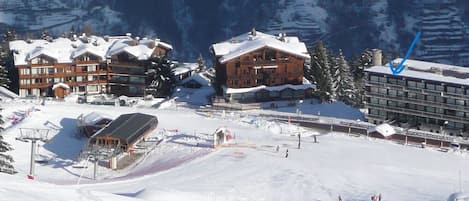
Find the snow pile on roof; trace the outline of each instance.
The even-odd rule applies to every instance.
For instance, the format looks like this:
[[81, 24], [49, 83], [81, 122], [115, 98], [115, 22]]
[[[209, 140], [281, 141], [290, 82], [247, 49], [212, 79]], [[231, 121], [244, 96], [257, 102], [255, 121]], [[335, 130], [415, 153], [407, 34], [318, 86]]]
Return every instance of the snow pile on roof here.
[[387, 137], [396, 134], [396, 132], [394, 128], [388, 124], [384, 123], [385, 124], [381, 124], [373, 128], [371, 128], [370, 132], [375, 132], [375, 131], [381, 134], [385, 137]]
[[0, 85], [0, 98], [5, 97], [9, 99], [15, 99], [19, 97], [18, 94], [15, 93], [9, 90], [4, 87], [1, 87]]
[[273, 86], [269, 86], [261, 85], [256, 87], [244, 88], [226, 88], [225, 90], [226, 94], [245, 93], [249, 92], [253, 93], [261, 90], [274, 91], [281, 91], [288, 88], [295, 90], [315, 89], [316, 89], [316, 86], [312, 84], [293, 85], [289, 84], [284, 84], [286, 85]]
[[205, 76], [201, 73], [196, 73], [196, 74], [181, 81], [181, 85], [182, 83], [183, 85], [188, 82], [193, 80], [194, 81], [195, 81], [203, 86], [210, 86], [211, 81], [210, 80], [210, 79]]
[[57, 83], [52, 86], [52, 90], [56, 90], [54, 89], [61, 87], [59, 88], [70, 89], [69, 85], [68, 85], [64, 83]]
[[256, 31], [254, 35], [250, 32], [240, 35], [230, 40], [225, 41], [220, 43], [213, 44], [211, 48], [216, 56], [221, 56], [220, 60], [219, 58], [220, 63], [224, 63], [235, 58], [250, 52], [266, 47], [274, 49], [295, 55], [301, 57], [306, 58], [310, 58], [305, 43], [299, 41], [298, 37], [292, 37], [282, 36], [278, 37], [260, 32]]
[[[442, 82], [446, 82], [450, 83], [459, 84], [469, 85], [469, 68], [457, 66], [428, 62], [413, 60], [407, 60], [404, 64], [406, 67], [401, 73], [397, 75], [393, 75], [388, 64], [384, 66], [374, 66], [365, 70], [365, 71], [396, 76], [410, 77], [413, 78], [431, 80]], [[403, 59], [399, 58], [392, 61], [395, 64], [399, 64]], [[442, 73], [437, 73], [436, 71], [440, 71]]]
[[83, 122], [87, 125], [95, 125], [100, 121], [103, 119], [111, 119], [107, 117], [106, 118], [103, 114], [96, 112], [91, 112], [83, 117]]
[[49, 41], [41, 39], [31, 40], [17, 40], [9, 42], [10, 48], [14, 53], [14, 57], [15, 65], [27, 65], [30, 60], [42, 55], [52, 58], [59, 63], [72, 63], [74, 59], [86, 53], [92, 54], [103, 60], [107, 57], [123, 52], [126, 52], [134, 56], [140, 60], [145, 60], [151, 57], [152, 54], [156, 47], [160, 47], [171, 50], [172, 46], [157, 39], [134, 39], [128, 36], [114, 36], [105, 38], [97, 36], [86, 36], [84, 35], [74, 39], [64, 38], [59, 38]]
[[197, 63], [175, 63], [174, 67], [172, 68], [174, 73], [176, 76], [181, 74], [196, 70], [198, 67], [199, 69], [199, 64]]

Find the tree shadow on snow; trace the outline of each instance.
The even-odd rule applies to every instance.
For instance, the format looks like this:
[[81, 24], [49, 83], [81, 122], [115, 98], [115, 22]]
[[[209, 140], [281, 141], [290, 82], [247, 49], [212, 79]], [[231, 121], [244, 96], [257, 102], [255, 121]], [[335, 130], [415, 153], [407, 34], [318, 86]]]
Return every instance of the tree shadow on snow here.
[[70, 165], [77, 159], [81, 150], [87, 141], [87, 139], [81, 139], [77, 138], [76, 131], [77, 133], [76, 126], [76, 119], [67, 118], [63, 118], [60, 122], [61, 129], [50, 139], [48, 143], [44, 144], [44, 148], [49, 151], [55, 154], [55, 159], [49, 162], [49, 164], [53, 164], [55, 168], [56, 167], [62, 167]]

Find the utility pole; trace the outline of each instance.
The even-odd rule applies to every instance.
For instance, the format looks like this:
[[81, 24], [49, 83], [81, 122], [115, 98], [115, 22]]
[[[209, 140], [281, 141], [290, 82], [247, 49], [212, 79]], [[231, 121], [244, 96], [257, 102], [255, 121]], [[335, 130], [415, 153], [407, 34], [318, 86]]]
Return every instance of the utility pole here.
[[34, 180], [35, 172], [35, 165], [36, 147], [37, 141], [47, 142], [48, 140], [48, 134], [50, 130], [49, 129], [31, 128], [20, 128], [20, 135], [19, 140], [24, 141], [31, 141], [31, 146], [30, 167], [30, 171], [28, 177], [28, 179]]

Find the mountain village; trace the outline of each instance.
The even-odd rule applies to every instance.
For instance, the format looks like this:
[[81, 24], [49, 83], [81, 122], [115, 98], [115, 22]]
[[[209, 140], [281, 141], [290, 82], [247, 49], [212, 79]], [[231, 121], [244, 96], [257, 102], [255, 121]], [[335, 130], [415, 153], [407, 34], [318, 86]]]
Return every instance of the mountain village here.
[[[417, 200], [469, 200], [469, 194], [462, 193], [469, 180], [460, 174], [467, 174], [469, 141], [469, 70], [465, 67], [404, 58], [390, 58], [378, 49], [365, 50], [359, 59], [347, 60], [340, 49], [336, 55], [320, 42], [310, 50], [298, 36], [266, 33], [253, 29], [210, 45], [211, 57], [188, 62], [175, 61], [171, 56], [174, 47], [163, 39], [137, 36], [130, 33], [119, 36], [101, 36], [83, 33], [64, 37], [20, 38], [11, 33], [6, 35], [0, 65], [1, 132], [0, 139], [0, 172], [11, 174], [0, 177], [13, 187], [32, 181], [30, 192], [52, 194], [46, 189], [57, 188], [62, 192], [38, 200], [162, 200], [312, 200]], [[390, 64], [404, 63], [405, 70], [397, 75], [390, 70]], [[28, 190], [20, 189], [6, 194], [7, 200], [13, 200]], [[21, 180], [21, 184], [10, 180]]]

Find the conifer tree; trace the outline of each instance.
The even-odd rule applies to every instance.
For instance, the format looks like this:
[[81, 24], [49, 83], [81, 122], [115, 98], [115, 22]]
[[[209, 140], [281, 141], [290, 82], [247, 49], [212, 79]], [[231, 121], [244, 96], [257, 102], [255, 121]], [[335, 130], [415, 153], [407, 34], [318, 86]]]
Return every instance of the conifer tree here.
[[11, 145], [10, 145], [4, 141], [1, 132], [3, 132], [3, 128], [0, 128], [0, 172], [9, 174], [13, 174], [16, 173], [12, 164], [14, 162], [13, 158], [9, 155], [8, 156], [5, 152], [11, 151], [12, 149]]
[[355, 87], [350, 67], [343, 54], [341, 50], [339, 50], [339, 55], [335, 58], [337, 69], [336, 73], [337, 72], [334, 77], [336, 80], [337, 86], [336, 91], [338, 100], [339, 100], [349, 105], [355, 105]]
[[332, 78], [330, 72], [330, 59], [328, 51], [324, 45], [321, 41], [316, 44], [312, 57], [311, 63], [311, 67], [310, 71], [307, 71], [308, 75], [305, 77], [313, 77], [317, 88], [317, 94], [321, 100], [326, 101], [331, 100], [331, 80]]
[[175, 81], [174, 73], [171, 68], [171, 62], [165, 57], [157, 57], [152, 60], [150, 67], [147, 72], [148, 79], [148, 85], [145, 90], [147, 94], [151, 94], [155, 97], [166, 97], [171, 96]]

